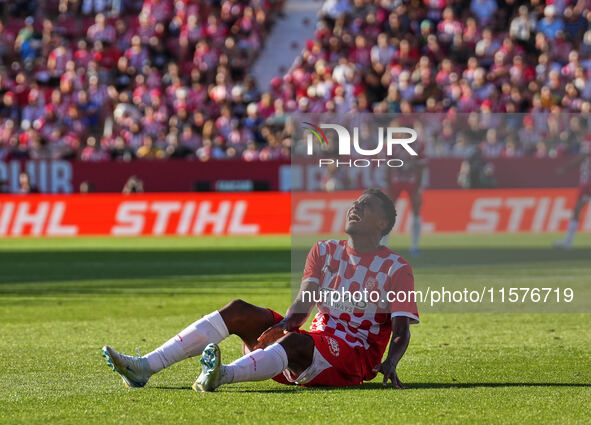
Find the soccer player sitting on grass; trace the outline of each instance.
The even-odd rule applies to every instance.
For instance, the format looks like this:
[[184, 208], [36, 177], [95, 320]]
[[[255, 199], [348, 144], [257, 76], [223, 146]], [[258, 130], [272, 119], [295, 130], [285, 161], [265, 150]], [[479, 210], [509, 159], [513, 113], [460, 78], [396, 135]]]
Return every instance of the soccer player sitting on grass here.
[[[308, 254], [299, 293], [284, 317], [269, 309], [255, 306], [238, 299], [196, 321], [154, 351], [142, 357], [122, 355], [107, 345], [102, 351], [112, 369], [119, 373], [128, 387], [143, 387], [154, 373], [186, 358], [202, 355], [203, 370], [193, 385], [194, 390], [213, 391], [222, 385], [238, 382], [272, 379], [285, 384], [292, 383], [309, 386], [354, 386], [372, 379], [380, 372], [384, 375], [382, 384], [387, 387], [389, 379], [395, 388], [403, 388], [395, 370], [410, 341], [409, 324], [419, 322], [416, 302], [409, 292], [414, 290], [414, 281], [411, 267], [403, 258], [379, 243], [382, 237], [390, 232], [395, 222], [396, 214], [393, 201], [378, 189], [369, 189], [358, 198], [347, 211], [345, 232], [350, 236], [348, 240], [330, 240], [317, 242]], [[221, 363], [221, 354], [217, 344], [231, 334], [238, 335], [249, 353], [227, 365]], [[300, 329], [316, 305], [318, 309], [310, 331]], [[386, 359], [381, 361], [389, 340], [390, 346]]]

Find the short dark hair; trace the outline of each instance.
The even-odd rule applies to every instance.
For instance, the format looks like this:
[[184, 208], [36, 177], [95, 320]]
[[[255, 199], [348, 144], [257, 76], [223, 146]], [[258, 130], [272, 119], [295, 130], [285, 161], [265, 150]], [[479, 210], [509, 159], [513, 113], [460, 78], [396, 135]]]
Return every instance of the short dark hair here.
[[391, 198], [379, 189], [375, 188], [371, 188], [364, 191], [363, 194], [371, 195], [375, 196], [381, 200], [382, 208], [388, 222], [388, 226], [384, 230], [383, 235], [386, 235], [390, 233], [396, 222], [397, 215], [394, 203]]

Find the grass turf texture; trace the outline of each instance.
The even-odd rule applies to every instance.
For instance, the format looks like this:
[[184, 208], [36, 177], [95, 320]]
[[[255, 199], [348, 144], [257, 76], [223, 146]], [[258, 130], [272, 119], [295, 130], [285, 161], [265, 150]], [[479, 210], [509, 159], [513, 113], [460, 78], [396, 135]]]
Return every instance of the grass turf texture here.
[[[100, 356], [100, 347], [106, 343], [125, 353], [133, 355], [136, 346], [146, 353], [199, 317], [237, 297], [283, 312], [289, 304], [290, 243], [288, 238], [257, 238], [33, 239], [5, 239], [0, 242], [0, 423], [99, 423], [103, 424], [190, 423], [522, 423], [588, 423], [590, 418], [591, 380], [591, 314], [463, 314], [423, 313], [421, 325], [411, 327], [411, 344], [398, 369], [407, 390], [381, 389], [379, 378], [356, 389], [317, 389], [283, 386], [272, 381], [225, 386], [215, 393], [199, 394], [189, 389], [200, 370], [197, 358], [184, 361], [154, 376], [143, 390], [126, 390]], [[556, 235], [454, 236], [442, 235], [424, 237], [424, 256], [412, 262], [417, 283], [436, 285], [444, 278], [459, 284], [481, 280], [531, 286], [558, 281], [582, 289], [591, 286], [591, 235], [578, 235], [577, 249], [566, 253], [547, 248]], [[228, 361], [240, 356], [240, 341], [233, 336], [221, 344], [223, 358]], [[407, 254], [408, 238], [401, 236], [390, 239], [403, 255]]]

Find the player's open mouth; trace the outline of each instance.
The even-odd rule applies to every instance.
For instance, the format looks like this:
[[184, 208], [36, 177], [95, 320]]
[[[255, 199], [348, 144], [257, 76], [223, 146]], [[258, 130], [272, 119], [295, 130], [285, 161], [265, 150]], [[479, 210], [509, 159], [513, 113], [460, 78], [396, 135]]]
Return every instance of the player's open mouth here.
[[359, 222], [361, 221], [361, 217], [360, 216], [353, 212], [351, 212], [348, 217], [349, 222]]

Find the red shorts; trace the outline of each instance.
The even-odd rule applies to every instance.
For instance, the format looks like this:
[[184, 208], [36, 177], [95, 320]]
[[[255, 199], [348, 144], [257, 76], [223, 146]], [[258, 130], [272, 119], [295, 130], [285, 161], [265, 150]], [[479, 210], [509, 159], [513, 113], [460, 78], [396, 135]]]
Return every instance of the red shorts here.
[[591, 199], [591, 184], [587, 184], [579, 186], [579, 190], [578, 194], [577, 201], [583, 200], [588, 201]]
[[417, 186], [415, 182], [391, 182], [390, 192], [391, 198], [394, 200], [398, 199], [400, 195], [404, 192], [406, 192], [411, 200], [417, 192]]
[[[298, 333], [310, 335], [314, 339], [315, 351], [312, 365], [298, 377], [294, 376], [288, 371], [274, 377], [275, 381], [285, 384], [298, 384], [306, 386], [331, 386], [340, 387], [361, 385], [365, 379], [371, 378], [370, 362], [364, 348], [352, 348], [341, 338], [322, 332], [312, 332], [298, 329]], [[274, 316], [274, 323], [281, 321], [283, 316], [271, 310]]]

